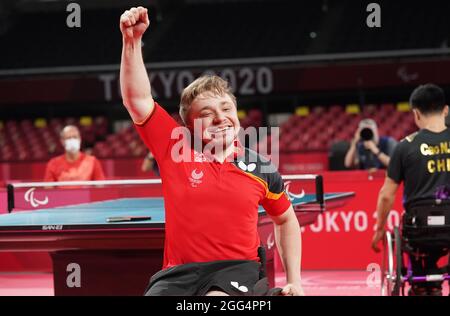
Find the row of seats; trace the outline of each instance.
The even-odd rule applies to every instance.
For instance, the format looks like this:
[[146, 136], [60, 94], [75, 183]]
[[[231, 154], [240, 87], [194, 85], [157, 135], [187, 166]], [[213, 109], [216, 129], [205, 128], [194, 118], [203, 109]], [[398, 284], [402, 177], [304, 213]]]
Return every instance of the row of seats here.
[[[59, 139], [59, 133], [63, 126], [70, 124], [79, 126], [82, 136], [84, 148], [89, 148], [98, 158], [118, 158], [143, 157], [148, 151], [133, 126], [129, 126], [115, 133], [108, 134], [108, 121], [103, 117], [90, 118], [85, 117], [80, 119], [73, 118], [45, 120], [43, 119], [17, 121], [8, 121], [0, 125], [0, 143], [1, 147], [0, 156], [0, 161], [39, 161], [48, 159], [64, 152]], [[397, 104], [367, 105], [362, 108], [356, 105], [336, 105], [325, 107], [299, 107], [280, 127], [280, 148], [281, 152], [327, 151], [334, 142], [341, 140], [349, 140], [353, 138], [360, 120], [364, 118], [372, 118], [378, 123], [380, 135], [390, 136], [397, 140], [402, 139], [416, 129], [413, 117], [406, 102]], [[263, 126], [263, 115], [260, 110], [254, 109], [247, 112], [242, 111], [238, 113], [242, 127], [246, 128], [250, 126], [258, 127]], [[176, 113], [172, 115], [178, 123], [182, 124], [180, 116]], [[264, 139], [260, 142], [268, 142]]]
[[[380, 136], [390, 136], [399, 141], [417, 129], [415, 125], [413, 116], [407, 103], [402, 102], [396, 105], [392, 104], [368, 105], [361, 109], [356, 105], [349, 105], [345, 107], [338, 105], [327, 107], [315, 107], [311, 109], [304, 107], [299, 107], [296, 114], [292, 115], [287, 121], [280, 126], [280, 132], [279, 147], [281, 152], [293, 152], [328, 151], [331, 145], [336, 142], [344, 140], [348, 141], [352, 140], [357, 130], [359, 122], [365, 118], [369, 118], [374, 119], [377, 123]], [[267, 140], [263, 139], [260, 143], [271, 143], [271, 139]]]
[[[76, 117], [46, 119], [42, 118], [35, 119], [34, 121], [30, 120], [0, 122], [0, 161], [44, 161], [63, 153], [64, 149], [60, 141], [60, 132], [65, 125], [76, 125], [80, 129], [83, 149], [91, 151], [100, 158], [117, 158], [142, 157], [147, 153], [147, 149], [140, 139], [133, 126], [125, 128], [116, 133], [109, 133], [110, 128], [108, 120], [104, 117], [94, 117], [96, 118], [88, 117], [74, 118]], [[241, 111], [239, 113], [241, 125], [245, 128], [249, 126], [253, 126], [258, 127], [262, 125], [263, 116], [260, 110], [254, 109], [247, 112]], [[174, 112], [173, 117], [181, 126], [183, 124], [179, 114]]]
[[12, 121], [0, 122], [0, 161], [39, 161], [46, 160], [56, 155], [62, 154], [64, 150], [60, 140], [60, 132], [65, 125], [75, 125], [79, 127], [83, 141], [83, 147], [92, 147], [96, 142], [104, 139], [108, 133], [108, 120], [104, 117], [100, 116], [95, 118], [89, 117], [85, 117], [77, 118], [73, 117], [63, 118], [54, 118], [47, 120], [43, 118], [33, 120]]
[[[114, 134], [108, 136], [105, 141], [96, 143], [93, 149], [93, 154], [100, 158], [118, 158], [141, 157], [147, 154], [148, 151], [146, 147], [143, 143], [138, 134], [133, 126], [129, 126]], [[247, 111], [249, 112], [239, 111], [238, 115], [240, 120], [241, 125], [244, 129], [250, 126], [257, 127], [262, 126], [263, 118], [262, 111], [255, 109]], [[178, 113], [175, 113], [171, 115], [176, 120], [178, 124], [183, 125], [182, 121]]]

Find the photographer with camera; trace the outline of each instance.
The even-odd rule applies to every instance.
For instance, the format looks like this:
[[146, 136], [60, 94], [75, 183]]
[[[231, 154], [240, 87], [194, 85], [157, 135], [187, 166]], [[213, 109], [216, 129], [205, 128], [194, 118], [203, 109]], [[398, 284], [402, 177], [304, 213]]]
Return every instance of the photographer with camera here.
[[378, 133], [378, 128], [376, 122], [371, 119], [363, 119], [360, 123], [345, 158], [345, 165], [347, 168], [358, 167], [361, 169], [384, 169], [388, 166], [390, 158], [398, 142], [391, 137], [385, 136], [380, 137]]

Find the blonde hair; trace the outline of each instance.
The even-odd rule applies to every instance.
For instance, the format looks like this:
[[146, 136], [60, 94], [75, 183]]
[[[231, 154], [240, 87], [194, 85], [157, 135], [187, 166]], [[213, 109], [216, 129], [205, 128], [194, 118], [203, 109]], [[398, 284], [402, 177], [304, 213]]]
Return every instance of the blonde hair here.
[[179, 113], [184, 123], [186, 124], [186, 120], [189, 109], [192, 103], [196, 97], [203, 93], [210, 93], [216, 95], [222, 96], [226, 94], [229, 95], [235, 105], [236, 105], [236, 98], [232, 92], [230, 87], [227, 81], [215, 75], [205, 75], [200, 77], [195, 80], [184, 89], [181, 95], [180, 108]]

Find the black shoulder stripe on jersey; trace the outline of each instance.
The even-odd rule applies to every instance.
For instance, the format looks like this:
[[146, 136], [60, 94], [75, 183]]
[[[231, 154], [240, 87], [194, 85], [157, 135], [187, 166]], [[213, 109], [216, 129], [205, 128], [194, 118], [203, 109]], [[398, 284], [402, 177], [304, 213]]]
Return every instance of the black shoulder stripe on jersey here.
[[247, 148], [245, 148], [243, 156], [237, 158], [234, 163], [238, 168], [245, 172], [250, 174], [254, 177], [258, 178], [264, 182], [267, 187], [267, 197], [271, 198], [278, 199], [284, 191], [284, 184], [280, 174], [270, 160]]

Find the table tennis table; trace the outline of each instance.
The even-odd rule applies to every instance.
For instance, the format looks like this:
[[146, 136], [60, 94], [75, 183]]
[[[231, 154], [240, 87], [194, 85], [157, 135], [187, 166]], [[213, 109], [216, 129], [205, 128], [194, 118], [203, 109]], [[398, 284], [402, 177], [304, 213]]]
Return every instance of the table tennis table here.
[[[52, 259], [55, 295], [142, 295], [148, 283], [150, 276], [161, 269], [163, 258], [165, 218], [164, 213], [164, 200], [160, 197], [137, 197], [132, 198], [123, 198], [29, 211], [13, 212], [9, 214], [0, 215], [0, 251], [48, 251]], [[300, 198], [295, 198], [291, 200], [301, 225], [309, 225], [315, 221], [321, 210], [339, 207], [354, 195], [351, 191], [341, 193], [327, 193], [322, 196], [325, 204], [313, 210], [307, 210], [318, 203], [316, 194], [305, 194]], [[260, 207], [258, 229], [262, 245], [266, 248], [267, 272], [269, 282], [273, 287], [275, 278], [274, 263], [274, 246], [273, 223], [262, 208]], [[119, 222], [112, 222], [110, 218], [125, 217]]]

